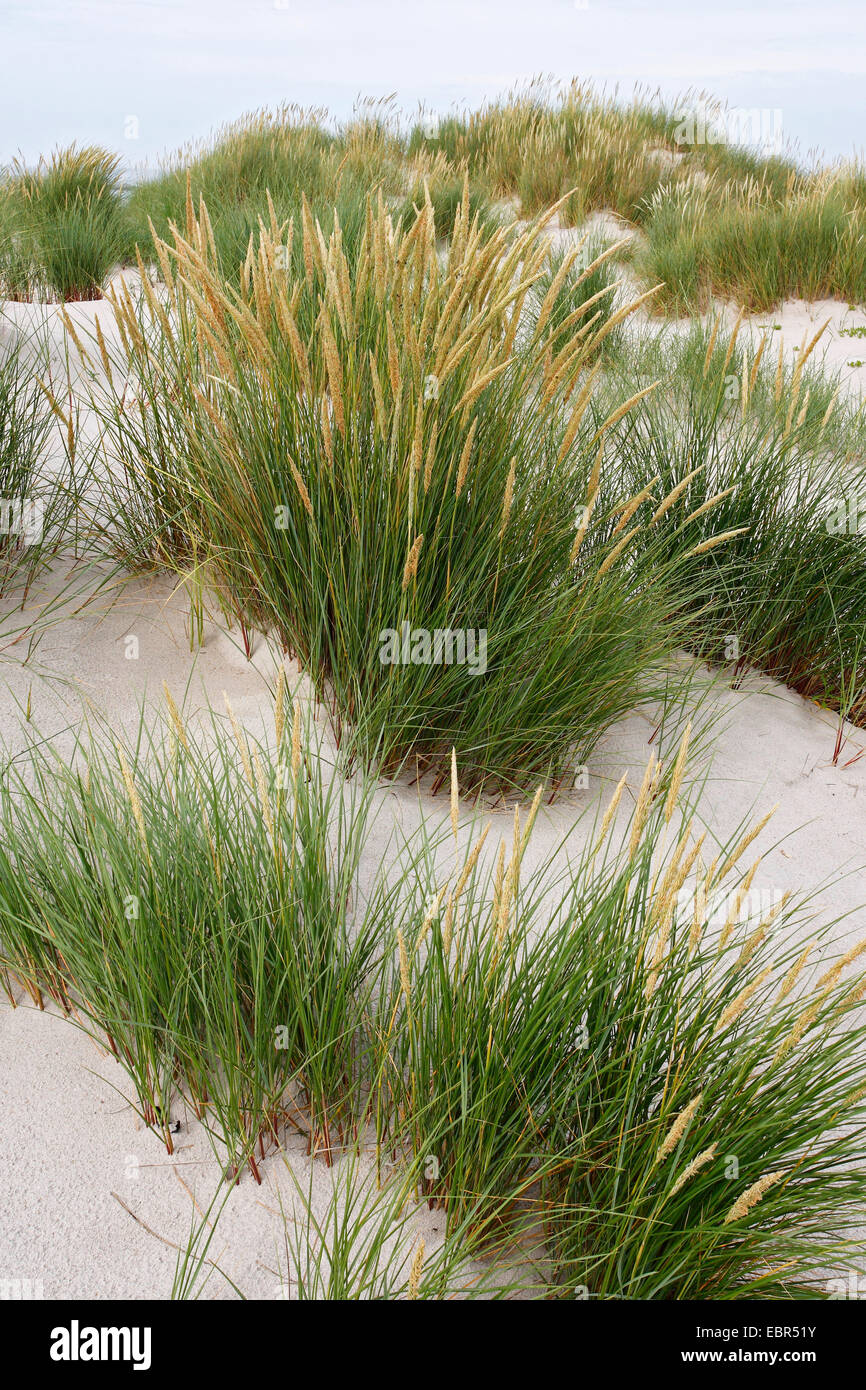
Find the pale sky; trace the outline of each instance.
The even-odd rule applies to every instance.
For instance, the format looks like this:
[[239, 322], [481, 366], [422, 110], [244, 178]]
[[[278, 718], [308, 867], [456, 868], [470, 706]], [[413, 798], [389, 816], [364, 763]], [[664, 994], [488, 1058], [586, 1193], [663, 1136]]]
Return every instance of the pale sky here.
[[829, 157], [866, 150], [866, 8], [865, 0], [735, 0], [701, 11], [698, 0], [363, 0], [73, 0], [52, 4], [37, 0], [0, 0], [0, 163], [21, 152], [28, 161], [59, 144], [96, 142], [118, 150], [129, 165], [156, 161], [160, 155], [256, 107], [286, 102], [326, 106], [335, 117], [348, 116], [357, 97], [395, 94], [400, 107], [411, 113], [422, 101], [432, 112], [477, 103], [539, 73], [566, 80], [574, 75], [630, 91], [637, 82], [660, 88], [671, 98], [689, 88], [707, 89], [736, 107], [779, 109], [784, 135]]

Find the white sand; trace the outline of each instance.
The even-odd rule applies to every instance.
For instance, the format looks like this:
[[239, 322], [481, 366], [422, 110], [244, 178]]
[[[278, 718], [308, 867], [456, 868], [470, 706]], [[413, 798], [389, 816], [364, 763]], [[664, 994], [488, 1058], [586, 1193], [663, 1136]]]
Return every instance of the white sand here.
[[[13, 1011], [5, 1002], [0, 1007], [0, 1195], [0, 1276], [41, 1281], [45, 1297], [166, 1297], [170, 1291], [176, 1253], [162, 1241], [186, 1242], [192, 1214], [191, 1189], [203, 1209], [216, 1191], [219, 1170], [200, 1125], [184, 1114], [173, 1159], [123, 1100], [124, 1074], [87, 1037], [59, 1018], [23, 1006]], [[831, 766], [836, 719], [771, 681], [752, 675], [745, 694], [716, 683], [712, 706], [725, 716], [713, 752], [713, 773], [699, 807], [712, 833], [724, 839], [751, 813], [780, 802], [779, 812], [754, 848], [768, 850], [755, 887], [816, 893], [816, 908], [825, 919], [851, 913], [833, 932], [838, 941], [864, 929], [866, 818], [866, 756], [846, 766]], [[46, 631], [28, 667], [15, 648], [0, 665], [0, 737], [11, 748], [24, 749], [34, 726], [67, 742], [84, 703], [92, 701], [119, 731], [137, 726], [140, 702], [158, 703], [163, 679], [188, 710], [219, 704], [226, 689], [240, 718], [257, 734], [270, 719], [274, 656], [261, 640], [250, 664], [230, 636], [209, 622], [201, 652], [188, 651], [185, 598], [162, 579], [130, 581], [115, 595], [102, 597], [76, 616], [66, 615]], [[249, 1297], [281, 1297], [285, 1262], [276, 1191], [291, 1201], [285, 1161], [306, 1185], [311, 1168], [298, 1139], [285, 1154], [267, 1159], [261, 1189], [247, 1174], [229, 1196], [210, 1254]], [[529, 859], [538, 863], [587, 809], [603, 802], [626, 766], [635, 786], [648, 756], [651, 718], [637, 713], [611, 729], [591, 763], [589, 788], [541, 812]], [[364, 875], [369, 882], [381, 859], [394, 819], [406, 830], [418, 824], [420, 811], [445, 819], [445, 804], [401, 786], [381, 789], [379, 826], [366, 849]], [[796, 338], [807, 320], [820, 320], [826, 306], [789, 305], [772, 319]], [[333, 1179], [320, 1161], [313, 1166], [315, 1206], [321, 1214]], [[418, 1219], [431, 1244], [441, 1235], [442, 1215], [423, 1211]], [[849, 727], [843, 764], [866, 747], [866, 732]], [[494, 829], [510, 836], [512, 808], [493, 810]], [[233, 1296], [227, 1285], [215, 1274], [205, 1296]], [[124, 637], [139, 636], [139, 659], [126, 660]], [[19, 714], [30, 695], [33, 725], [22, 730]], [[73, 311], [86, 320], [107, 308], [86, 304]], [[116, 1194], [152, 1232], [137, 1223], [111, 1194]], [[34, 613], [46, 593], [36, 593], [30, 605]], [[62, 572], [44, 586], [50, 594]], [[577, 824], [574, 843], [587, 832]]]

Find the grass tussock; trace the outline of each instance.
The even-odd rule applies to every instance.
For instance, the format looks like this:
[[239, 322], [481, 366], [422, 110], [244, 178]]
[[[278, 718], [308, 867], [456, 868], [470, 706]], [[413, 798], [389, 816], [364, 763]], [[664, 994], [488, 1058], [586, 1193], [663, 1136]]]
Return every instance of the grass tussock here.
[[14, 590], [22, 593], [22, 603], [36, 575], [56, 548], [70, 520], [70, 491], [64, 476], [52, 476], [48, 467], [53, 417], [46, 391], [34, 374], [30, 354], [34, 344], [23, 337], [11, 346], [0, 346], [0, 598]]
[[11, 300], [86, 300], [100, 298], [109, 273], [130, 255], [130, 243], [121, 208], [119, 158], [97, 147], [78, 148], [74, 145], [38, 162], [34, 169], [16, 164], [0, 185], [0, 294]]
[[[839, 715], [833, 759], [838, 762], [844, 740], [843, 719], [862, 724], [866, 715], [866, 645], [863, 622], [866, 534], [859, 523], [863, 492], [862, 408], [840, 399], [840, 385], [813, 366], [821, 332], [803, 341], [794, 367], [787, 367], [770, 331], [758, 341], [741, 341], [739, 330], [723, 335], [717, 322], [682, 334], [654, 336], [624, 350], [617, 365], [611, 360], [600, 412], [609, 411], [645, 375], [661, 384], [616, 425], [610, 453], [618, 462], [606, 485], [615, 496], [624, 478], [635, 492], [657, 475], [673, 500], [664, 515], [651, 522], [652, 500], [643, 503], [645, 528], [637, 539], [653, 531], [675, 551], [690, 548], [697, 623], [689, 638], [699, 653], [731, 670], [735, 681], [746, 665], [758, 667]], [[720, 549], [707, 544], [718, 532], [729, 534], [730, 542]]]
[[[455, 746], [468, 783], [531, 786], [540, 777], [555, 782], [592, 748], [608, 723], [657, 689], [661, 664], [682, 635], [674, 578], [687, 555], [660, 556], [653, 539], [638, 547], [630, 495], [596, 511], [605, 439], [628, 403], [588, 428], [598, 353], [635, 305], [611, 312], [609, 291], [581, 292], [599, 270], [598, 257], [580, 273], [571, 252], [550, 281], [547, 245], [536, 226], [516, 236], [471, 219], [466, 190], [446, 257], [440, 260], [429, 201], [408, 230], [395, 225], [383, 202], [368, 204], [361, 240], [347, 253], [338, 218], [328, 239], [305, 206], [300, 227], [264, 224], [243, 268], [241, 290], [233, 293], [216, 268], [206, 207], [170, 246], [159, 243], [169, 304], [150, 288], [143, 311], [127, 296], [118, 302], [126, 354], [125, 374], [141, 384], [130, 412], [125, 383], [101, 403], [106, 458], [120, 458], [149, 515], [166, 526], [140, 533], [143, 553], [180, 567], [208, 563], [227, 609], [246, 627], [267, 627], [300, 660], [364, 763], [389, 773], [408, 765], [441, 781]], [[465, 659], [437, 651], [437, 633], [462, 635]], [[117, 524], [135, 555], [126, 506]]]
[[344, 225], [351, 224], [353, 206], [362, 208], [369, 189], [384, 185], [393, 191], [396, 181], [387, 164], [387, 144], [362, 120], [350, 127], [339, 141], [319, 123], [323, 114], [287, 108], [276, 111], [262, 111], [222, 130], [216, 140], [202, 148], [182, 150], [157, 177], [140, 182], [131, 192], [126, 212], [133, 240], [147, 261], [155, 263], [153, 236], [170, 239], [173, 227], [185, 227], [188, 207], [205, 201], [209, 210], [215, 258], [226, 276], [236, 284], [252, 238], [258, 235], [259, 221], [273, 207], [281, 222], [300, 215], [302, 197], [306, 197], [324, 223], [336, 205]]
[[731, 300], [751, 311], [768, 311], [789, 298], [838, 298], [854, 304], [866, 304], [866, 225], [863, 206], [851, 197], [848, 179], [843, 170], [824, 175], [792, 179], [782, 195], [764, 182], [683, 184], [659, 188], [650, 200], [644, 225], [647, 241], [638, 254], [638, 267], [652, 283], [665, 282], [660, 304], [676, 314], [706, 310], [714, 296]]
[[[302, 750], [299, 717], [279, 696], [279, 740], [269, 753], [243, 734], [231, 708], [195, 739], [168, 693], [170, 717], [163, 728], [144, 730], [137, 749], [92, 741], [66, 765], [49, 751], [34, 754], [31, 785], [11, 774], [4, 786], [3, 816], [11, 838], [4, 841], [2, 871], [4, 962], [40, 1005], [47, 995], [111, 1051], [131, 1081], [142, 1118], [172, 1145], [169, 1118], [178, 1092], [218, 1140], [231, 1177], [247, 1163], [253, 1173], [288, 1121], [306, 1128], [312, 1148], [326, 1150], [351, 1135], [359, 1060], [356, 1050], [365, 1007], [367, 973], [378, 952], [373, 914], [350, 936], [348, 919], [365, 822], [365, 805]], [[50, 789], [57, 816], [44, 815]]]
[[732, 841], [712, 851], [688, 815], [675, 816], [689, 734], [664, 772], [651, 760], [622, 840], [612, 834], [609, 814], [562, 879], [522, 872], [533, 812], [482, 871], [474, 851], [443, 878], [417, 931], [401, 935], [382, 1024], [400, 1061], [387, 1069], [386, 1143], [427, 1157], [425, 1192], [454, 1218], [496, 1241], [510, 1215], [520, 1223], [529, 1207], [545, 1231], [551, 1286], [567, 1297], [643, 1299], [809, 1297], [812, 1260], [839, 1259], [856, 1220], [862, 1091], [856, 1054], [862, 975], [847, 972], [863, 954], [862, 942], [833, 963], [821, 959], [819, 939], [787, 897], [751, 891], [761, 864], [749, 851], [759, 827], [744, 827]]

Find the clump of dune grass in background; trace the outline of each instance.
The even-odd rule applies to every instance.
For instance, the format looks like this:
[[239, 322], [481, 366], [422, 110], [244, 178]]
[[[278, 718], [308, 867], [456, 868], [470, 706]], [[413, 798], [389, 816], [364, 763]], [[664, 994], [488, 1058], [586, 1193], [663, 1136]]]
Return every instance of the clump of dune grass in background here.
[[[419, 1234], [418, 1228], [427, 1208], [418, 1191], [423, 1182], [422, 1165], [402, 1162], [386, 1173], [351, 1151], [333, 1168], [332, 1185], [324, 1211], [317, 1215], [312, 1168], [306, 1186], [292, 1173], [291, 1206], [280, 1204], [285, 1234], [286, 1266], [280, 1270], [281, 1289], [285, 1298], [300, 1301], [388, 1299], [412, 1300], [500, 1300], [532, 1292], [543, 1296], [546, 1289], [529, 1256], [517, 1248], [513, 1232], [499, 1259], [488, 1248], [485, 1259], [472, 1259], [469, 1252], [478, 1248], [470, 1223], [450, 1216], [441, 1235]], [[539, 1241], [526, 1226], [527, 1249]]]
[[141, 181], [130, 191], [127, 212], [139, 246], [151, 249], [150, 224], [161, 237], [169, 236], [171, 223], [184, 226], [188, 182], [195, 205], [203, 196], [218, 221], [218, 215], [232, 208], [245, 211], [253, 228], [259, 211], [265, 208], [267, 190], [278, 201], [284, 196], [296, 201], [303, 190], [313, 200], [322, 192], [332, 195], [337, 163], [330, 157], [334, 139], [318, 124], [325, 114], [286, 108], [275, 112], [261, 111], [221, 129], [208, 144], [183, 149], [169, 159], [155, 177]]
[[609, 208], [631, 219], [639, 214], [644, 200], [658, 184], [662, 172], [654, 151], [670, 147], [675, 126], [674, 116], [658, 101], [637, 93], [632, 104], [622, 103], [576, 80], [558, 91], [541, 81], [513, 91], [505, 99], [488, 103], [477, 111], [441, 118], [432, 130], [417, 124], [409, 136], [409, 152], [441, 150], [456, 167], [463, 163], [474, 177], [485, 179], [496, 197], [518, 196], [524, 214], [532, 216], [571, 193], [563, 215], [576, 224], [594, 209]]
[[810, 300], [836, 297], [858, 304], [866, 303], [866, 224], [863, 207], [852, 198], [844, 170], [831, 170], [820, 174], [792, 176], [784, 192], [758, 178], [721, 183], [713, 176], [700, 183], [683, 181], [659, 187], [649, 199], [643, 225], [648, 240], [638, 253], [637, 265], [651, 283], [665, 282], [660, 304], [677, 313], [705, 310], [713, 296], [732, 299], [750, 311], [769, 310], [791, 296]]
[[[803, 341], [794, 367], [786, 367], [770, 332], [751, 346], [739, 340], [739, 328], [725, 335], [716, 323], [623, 346], [620, 361], [610, 361], [599, 415], [633, 392], [637, 379], [661, 380], [659, 388], [644, 398], [615, 426], [610, 455], [618, 462], [603, 485], [617, 496], [624, 477], [633, 492], [657, 476], [673, 500], [662, 513], [647, 499], [642, 537], [653, 534], [677, 552], [690, 549], [697, 606], [702, 610], [689, 640], [701, 654], [738, 672], [751, 663], [858, 724], [866, 719], [866, 644], [862, 617], [866, 600], [866, 535], [857, 522], [863, 499], [862, 409], [838, 400], [840, 385], [813, 367], [821, 331]], [[722, 548], [710, 547], [711, 534], [728, 533], [731, 541]]]
[[46, 393], [33, 373], [28, 354], [33, 345], [22, 337], [11, 346], [0, 346], [0, 596], [22, 587], [24, 599], [34, 578], [54, 550], [69, 515], [68, 500], [62, 477], [48, 478], [47, 467], [51, 428], [53, 419]]
[[[566, 318], [554, 312], [558, 292], [578, 253], [569, 253], [525, 328], [527, 297], [546, 273], [548, 247], [539, 231], [484, 230], [469, 214], [466, 192], [446, 257], [439, 261], [432, 208], [426, 202], [409, 230], [395, 226], [382, 201], [368, 204], [363, 235], [349, 256], [337, 217], [328, 241], [305, 205], [300, 229], [279, 224], [274, 209], [234, 294], [215, 268], [207, 209], [191, 214], [188, 236], [157, 244], [169, 305], [145, 284], [145, 317], [163, 332], [147, 331], [128, 294], [118, 301], [129, 374], [147, 394], [148, 430], [172, 442], [140, 467], [136, 460], [143, 421], [130, 422], [119, 393], [102, 406], [104, 457], [128, 459], [161, 517], [169, 517], [183, 493], [191, 546], [211, 565], [227, 607], [248, 627], [268, 627], [303, 665], [364, 763], [390, 773], [408, 765], [442, 779], [455, 746], [468, 784], [531, 784], [540, 777], [557, 782], [615, 718], [665, 684], [660, 667], [682, 635], [672, 577], [683, 555], [660, 560], [652, 543], [637, 547], [630, 496], [595, 514], [603, 446], [617, 412], [588, 430], [585, 421], [596, 377], [585, 369], [637, 302], [603, 318], [573, 280], [576, 306]], [[387, 660], [383, 636], [409, 629], [486, 634], [486, 665]]]
[[[324, 225], [337, 206], [345, 236], [350, 232], [354, 206], [362, 211], [367, 195], [379, 188], [396, 203], [405, 193], [407, 175], [402, 141], [388, 103], [363, 103], [353, 118], [332, 131], [325, 127], [326, 111], [291, 106], [256, 111], [221, 129], [210, 141], [178, 151], [153, 178], [143, 179], [132, 189], [125, 212], [130, 228], [129, 235], [145, 262], [154, 262], [153, 234], [168, 240], [173, 228], [187, 225], [188, 208], [205, 200], [209, 213], [216, 260], [226, 277], [237, 282], [252, 237], [257, 237], [260, 219], [273, 209], [281, 222], [300, 217], [302, 200], [307, 199]], [[449, 206], [449, 194], [444, 191], [443, 209]]]
[[130, 252], [121, 206], [119, 157], [97, 147], [79, 148], [73, 145], [30, 168], [16, 163], [6, 175], [0, 193], [0, 286], [11, 299], [88, 300], [100, 297], [109, 274]]

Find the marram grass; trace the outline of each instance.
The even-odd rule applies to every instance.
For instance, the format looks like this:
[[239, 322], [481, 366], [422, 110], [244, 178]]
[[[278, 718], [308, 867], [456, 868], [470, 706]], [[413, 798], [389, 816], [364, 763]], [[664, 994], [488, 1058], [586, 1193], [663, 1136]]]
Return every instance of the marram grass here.
[[[535, 810], [514, 820], [513, 836], [479, 860], [477, 837], [449, 872], [438, 871], [412, 929], [402, 928], [393, 953], [392, 983], [380, 1006], [381, 1047], [393, 1056], [382, 1076], [381, 1128], [386, 1151], [407, 1152], [424, 1169], [423, 1190], [454, 1219], [475, 1229], [480, 1249], [531, 1210], [545, 1231], [550, 1288], [569, 1298], [708, 1299], [820, 1296], [822, 1271], [855, 1261], [863, 1188], [864, 1091], [858, 1055], [863, 1043], [864, 942], [834, 957], [807, 904], [755, 886], [763, 862], [752, 846], [770, 817], [741, 828], [725, 845], [712, 844], [683, 788], [688, 730], [678, 755], [661, 768], [651, 759], [641, 787], [617, 786], [609, 811], [566, 871], [525, 873], [522, 864]], [[626, 795], [635, 799], [627, 824], [615, 819]]]
[[[17, 342], [0, 347], [0, 598], [15, 590], [25, 594], [54, 549], [70, 517], [69, 490], [61, 469], [52, 477], [48, 466], [52, 417], [49, 401], [29, 359], [33, 357], [37, 373], [42, 369], [41, 346], [32, 335], [28, 340], [23, 334]], [[3, 622], [3, 635], [8, 639], [13, 635], [7, 620]]]
[[246, 1162], [253, 1172], [287, 1122], [303, 1128], [313, 1148], [326, 1150], [352, 1130], [367, 972], [378, 951], [373, 914], [350, 936], [346, 912], [353, 893], [364, 822], [363, 802], [302, 751], [297, 712], [279, 712], [280, 740], [261, 747], [243, 733], [229, 704], [204, 732], [189, 731], [169, 692], [166, 724], [142, 731], [134, 749], [94, 739], [76, 749], [71, 766], [47, 750], [34, 754], [31, 788], [10, 770], [3, 792], [4, 845], [0, 873], [5, 967], [25, 983], [36, 1004], [48, 996], [107, 1047], [130, 1078], [140, 1114], [173, 1148], [168, 1122], [178, 1092], [207, 1127], [233, 1176]]
[[[104, 463], [122, 460], [129, 506], [121, 497], [114, 526], [129, 551], [178, 568], [207, 564], [225, 607], [245, 627], [267, 627], [297, 656], [362, 762], [388, 773], [407, 767], [441, 781], [455, 746], [466, 784], [532, 787], [539, 777], [555, 783], [587, 756], [608, 724], [665, 684], [660, 668], [684, 634], [676, 577], [689, 554], [662, 554], [654, 535], [642, 538], [629, 495], [603, 510], [597, 482], [607, 438], [630, 402], [588, 427], [599, 352], [638, 302], [610, 311], [608, 291], [581, 294], [581, 280], [598, 272], [598, 258], [581, 272], [570, 253], [551, 280], [547, 247], [538, 225], [518, 234], [481, 226], [464, 195], [446, 255], [439, 257], [433, 209], [427, 201], [408, 228], [394, 223], [382, 200], [368, 202], [362, 232], [348, 253], [337, 217], [329, 237], [304, 203], [300, 225], [281, 225], [273, 207], [233, 291], [216, 267], [208, 209], [188, 209], [187, 236], [157, 244], [166, 291], [145, 285], [145, 305], [117, 297], [126, 362], [97, 406], [102, 416]], [[388, 635], [454, 633], [486, 646], [484, 664], [419, 658]], [[559, 293], [568, 274], [572, 306], [564, 318]]]
[[644, 224], [647, 240], [638, 253], [638, 266], [652, 284], [665, 282], [659, 303], [674, 312], [706, 311], [713, 298], [731, 300], [751, 311], [768, 311], [789, 298], [813, 300], [836, 298], [856, 304], [866, 303], [866, 227], [863, 204], [851, 197], [849, 172], [843, 167], [806, 176], [792, 172], [784, 193], [756, 178], [721, 183], [717, 178], [661, 184], [649, 199]]
[[648, 232], [640, 259], [653, 283], [665, 283], [664, 302], [676, 311], [706, 305], [711, 294], [730, 296], [743, 305], [766, 308], [788, 295], [837, 295], [861, 304], [865, 296], [862, 161], [808, 169], [789, 151], [756, 152], [726, 135], [726, 110], [719, 104], [684, 92], [675, 108], [650, 91], [637, 90], [629, 101], [576, 79], [557, 85], [535, 80], [478, 109], [408, 124], [390, 101], [363, 103], [350, 121], [333, 125], [324, 110], [285, 106], [251, 112], [203, 142], [188, 144], [120, 198], [117, 157], [97, 148], [60, 150], [31, 169], [16, 166], [0, 173], [0, 284], [8, 298], [75, 298], [96, 296], [114, 263], [155, 262], [154, 236], [166, 240], [184, 224], [188, 185], [196, 207], [203, 196], [210, 212], [217, 257], [226, 277], [235, 282], [250, 239], [271, 202], [281, 218], [299, 215], [303, 195], [319, 210], [380, 191], [397, 220], [410, 220], [428, 181], [439, 235], [450, 235], [464, 177], [470, 179], [472, 204], [487, 224], [503, 215], [537, 216], [558, 203], [561, 222], [578, 227], [594, 212], [613, 213]]
[[119, 158], [98, 147], [79, 148], [73, 145], [39, 161], [33, 169], [17, 163], [0, 185], [0, 290], [7, 298], [67, 301], [100, 298], [109, 273], [129, 257], [131, 247], [120, 202]]
[[[689, 637], [696, 651], [730, 668], [735, 680], [747, 665], [756, 666], [835, 712], [839, 720], [834, 762], [840, 757], [844, 718], [862, 724], [866, 718], [866, 531], [859, 522], [864, 511], [862, 407], [841, 398], [841, 385], [813, 366], [823, 340], [821, 326], [802, 340], [794, 367], [785, 366], [781, 341], [770, 331], [750, 342], [739, 323], [727, 334], [715, 323], [680, 334], [662, 334], [624, 347], [617, 361], [609, 360], [599, 414], [633, 393], [637, 380], [660, 382], [615, 426], [610, 452], [616, 463], [601, 482], [615, 497], [624, 488], [635, 492], [658, 476], [673, 501], [665, 514], [639, 532], [636, 543], [651, 530], [662, 531], [672, 551], [692, 550], [693, 575], [682, 575], [703, 611]], [[719, 549], [709, 544], [718, 533], [729, 533], [729, 542]], [[635, 516], [648, 518], [655, 504], [648, 497]]]
[[[141, 732], [136, 749], [81, 743], [71, 766], [45, 748], [35, 755], [33, 782], [10, 768], [1, 804], [0, 941], [10, 996], [24, 984], [36, 1002], [45, 994], [112, 1051], [133, 1082], [142, 1116], [171, 1143], [166, 1124], [180, 1093], [212, 1133], [231, 1179], [245, 1162], [258, 1178], [264, 1156], [296, 1125], [324, 1159], [344, 1152], [333, 1203], [321, 1223], [303, 1202], [286, 1241], [297, 1297], [452, 1296], [466, 1286], [464, 1260], [481, 1260], [484, 1287], [516, 1289], [510, 1270], [529, 1257], [534, 1296], [655, 1300], [820, 1297], [827, 1271], [855, 1266], [863, 1190], [865, 942], [834, 952], [809, 905], [769, 891], [757, 840], [772, 813], [714, 845], [685, 789], [689, 730], [660, 766], [653, 755], [639, 787], [623, 777], [608, 808], [563, 869], [549, 860], [530, 874], [523, 863], [539, 798], [498, 848], [488, 830], [462, 824], [456, 759], [450, 821], [437, 833], [424, 826], [361, 901], [355, 891], [370, 792], [346, 786], [322, 765], [281, 685], [275, 735], [254, 743], [230, 711], [194, 733], [169, 699], [167, 729]], [[443, 1205], [449, 1244], [428, 1258], [405, 1246], [404, 1204], [415, 1197]], [[352, 1152], [372, 1143], [389, 1178], [382, 1200], [357, 1181]]]

